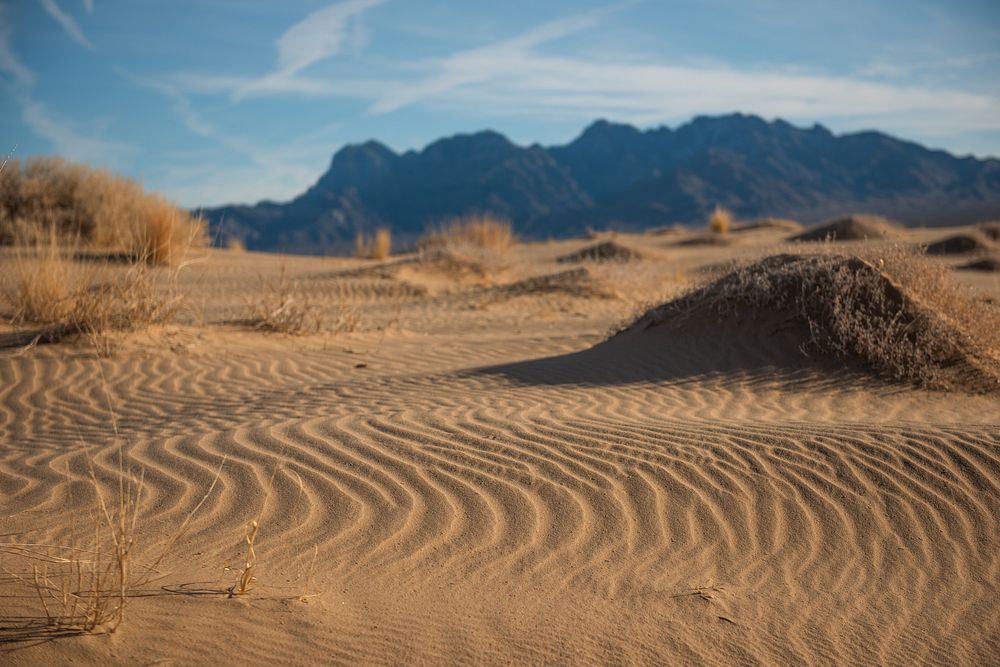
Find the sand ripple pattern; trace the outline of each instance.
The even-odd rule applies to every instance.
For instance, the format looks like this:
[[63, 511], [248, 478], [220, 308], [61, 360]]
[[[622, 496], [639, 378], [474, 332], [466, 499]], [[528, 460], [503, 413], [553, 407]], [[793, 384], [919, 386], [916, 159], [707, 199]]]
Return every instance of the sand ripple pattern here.
[[[219, 483], [183, 545], [201, 564], [225, 562], [269, 487], [259, 551], [263, 562], [297, 564], [315, 549], [327, 584], [432, 591], [472, 585], [487, 599], [516, 586], [589, 608], [620, 609], [668, 623], [658, 637], [638, 634], [631, 659], [827, 663], [990, 663], [1000, 654], [1000, 431], [995, 425], [849, 424], [790, 418], [771, 423], [719, 418], [717, 402], [752, 403], [754, 386], [737, 380], [685, 386], [683, 419], [671, 393], [651, 384], [600, 388], [522, 386], [480, 373], [377, 373], [360, 382], [322, 380], [351, 369], [346, 355], [316, 355], [281, 361], [236, 356], [219, 366], [179, 357], [108, 366], [105, 374], [135, 461], [146, 469], [149, 525], [174, 523], [199, 501], [222, 457], [228, 458]], [[99, 476], [113, 476], [115, 465], [102, 386], [91, 363], [36, 358], [3, 365], [3, 448], [0, 481], [9, 515], [28, 510], [54, 516], [66, 510], [65, 475], [83, 485], [85, 468], [77, 440], [89, 441]], [[343, 632], [311, 634], [333, 657], [393, 660], [396, 633], [414, 631], [397, 608], [378, 631], [360, 617], [342, 618]], [[614, 619], [575, 654], [598, 663]], [[690, 633], [671, 633], [671, 622], [706, 628], [717, 640], [692, 642]], [[443, 634], [456, 622], [490, 624], [478, 607], [463, 620], [429, 618]], [[536, 646], [560, 647], [558, 636], [536, 636]], [[446, 349], [429, 366], [458, 365]], [[523, 659], [560, 659], [541, 650]]]

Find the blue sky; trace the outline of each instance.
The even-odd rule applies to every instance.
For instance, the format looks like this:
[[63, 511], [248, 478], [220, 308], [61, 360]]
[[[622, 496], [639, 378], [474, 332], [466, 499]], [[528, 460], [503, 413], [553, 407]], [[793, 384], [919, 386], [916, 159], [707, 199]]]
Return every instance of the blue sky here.
[[396, 150], [419, 148], [440, 136], [492, 127], [520, 143], [564, 144], [598, 116], [641, 126], [676, 125], [696, 115], [741, 111], [808, 125], [818, 121], [838, 132], [877, 129], [961, 154], [1000, 156], [1000, 2], [961, 0], [825, 1], [729, 0], [604, 2], [570, 1], [346, 0], [342, 1], [176, 0], [0, 0], [0, 152], [22, 157], [51, 153], [120, 171], [188, 206], [289, 198], [315, 181], [341, 145], [377, 138]]

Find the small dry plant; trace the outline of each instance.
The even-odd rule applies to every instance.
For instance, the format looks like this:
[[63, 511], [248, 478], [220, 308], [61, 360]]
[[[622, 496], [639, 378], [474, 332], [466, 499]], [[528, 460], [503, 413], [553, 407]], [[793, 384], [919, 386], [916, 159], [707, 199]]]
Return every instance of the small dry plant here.
[[255, 545], [262, 517], [276, 477], [280, 467], [279, 465], [275, 465], [265, 491], [258, 515], [247, 524], [244, 540], [245, 548], [242, 558], [242, 564], [238, 573], [236, 582], [229, 590], [230, 596], [240, 596], [248, 593], [256, 581], [255, 573], [258, 561], [255, 549]]
[[[22, 630], [63, 634], [114, 632], [123, 621], [128, 601], [158, 576], [160, 565], [175, 543], [185, 532], [192, 518], [211, 494], [221, 474], [223, 461], [206, 493], [165, 543], [158, 555], [148, 563], [137, 562], [145, 470], [133, 470], [127, 465], [123, 447], [119, 445], [117, 470], [110, 494], [99, 480], [89, 456], [87, 460], [88, 475], [94, 498], [89, 536], [70, 544], [52, 544], [33, 542], [0, 542], [0, 554], [4, 561], [18, 560], [20, 572], [4, 567], [4, 572], [14, 581], [26, 586], [36, 596], [44, 621], [37, 623], [27, 622]], [[67, 488], [72, 489], [67, 467]]]
[[10, 309], [9, 318], [15, 326], [38, 326], [38, 338], [53, 342], [82, 335], [101, 353], [111, 353], [114, 332], [132, 331], [170, 319], [179, 307], [180, 299], [174, 288], [177, 274], [173, 271], [164, 276], [158, 276], [148, 263], [142, 260], [119, 266], [106, 261], [83, 261], [76, 259], [80, 251], [73, 243], [62, 245], [54, 230], [50, 229], [48, 236], [19, 246], [10, 265], [11, 269], [0, 287], [0, 296]]
[[259, 302], [251, 303], [247, 321], [250, 326], [260, 330], [294, 335], [319, 332], [323, 329], [324, 323], [320, 310], [305, 290], [296, 282], [289, 279], [283, 265], [277, 280], [269, 280], [261, 276], [263, 292]]
[[732, 215], [729, 210], [721, 206], [717, 205], [709, 217], [708, 226], [711, 232], [718, 236], [724, 236], [728, 234], [732, 225]]
[[384, 260], [390, 256], [392, 243], [390, 230], [386, 228], [378, 228], [372, 237], [359, 232], [356, 237], [355, 257], [369, 259]]
[[256, 569], [257, 561], [256, 553], [254, 547], [259, 527], [259, 521], [255, 519], [248, 524], [245, 537], [246, 547], [243, 557], [243, 564], [238, 574], [236, 582], [230, 590], [231, 596], [244, 595], [249, 592], [256, 579], [254, 573]]

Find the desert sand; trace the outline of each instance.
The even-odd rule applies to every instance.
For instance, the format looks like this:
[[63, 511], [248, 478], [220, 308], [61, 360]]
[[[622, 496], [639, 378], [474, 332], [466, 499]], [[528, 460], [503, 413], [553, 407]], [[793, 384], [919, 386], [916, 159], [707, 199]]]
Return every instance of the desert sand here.
[[[0, 582], [0, 662], [8, 664], [541, 664], [997, 664], [1000, 660], [1000, 393], [927, 390], [884, 380], [838, 359], [808, 356], [780, 322], [720, 321], [606, 337], [616, 325], [720, 272], [731, 259], [768, 253], [790, 233], [763, 225], [706, 243], [702, 232], [613, 235], [614, 242], [639, 254], [632, 262], [558, 262], [605, 238], [517, 244], [501, 269], [486, 278], [397, 256], [384, 261], [216, 251], [179, 274], [185, 301], [175, 323], [128, 336], [110, 359], [72, 342], [26, 346], [23, 334], [4, 328], [0, 353], [0, 486], [3, 541], [27, 545], [70, 545], [94, 526], [88, 459], [102, 483], [114, 488], [120, 450], [127, 454], [125, 468], [143, 474], [134, 562], [150, 562], [190, 514], [190, 523], [156, 568], [156, 576], [129, 595], [123, 621], [113, 633], [66, 634], [46, 625], [26, 570], [5, 552]], [[266, 283], [284, 272], [329, 319], [354, 318], [355, 330], [291, 336], [255, 330], [240, 322]], [[257, 518], [255, 582], [244, 595], [229, 595], [244, 559], [246, 525]], [[994, 304], [1000, 299], [1000, 273], [955, 270], [954, 278]], [[931, 243], [955, 230], [900, 231], [905, 242]], [[935, 256], [932, 261], [958, 267], [968, 256]]]

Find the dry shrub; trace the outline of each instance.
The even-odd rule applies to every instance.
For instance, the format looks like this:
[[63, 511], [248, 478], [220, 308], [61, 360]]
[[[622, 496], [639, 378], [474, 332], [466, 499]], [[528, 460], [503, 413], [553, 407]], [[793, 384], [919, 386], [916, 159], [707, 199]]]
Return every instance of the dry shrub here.
[[648, 312], [631, 325], [651, 325], [696, 312], [730, 315], [743, 311], [753, 314], [781, 312], [806, 325], [809, 335], [804, 346], [858, 360], [888, 378], [941, 388], [995, 389], [1000, 370], [1000, 314], [958, 287], [946, 268], [932, 264], [909, 247], [895, 246], [857, 255], [822, 254], [808, 255], [775, 255], [738, 268], [723, 277], [676, 300]]
[[259, 301], [250, 303], [249, 310], [245, 323], [255, 329], [264, 331], [294, 335], [331, 331], [335, 333], [354, 331], [358, 324], [358, 315], [354, 310], [343, 304], [339, 304], [332, 320], [323, 311], [318, 302], [296, 281], [289, 280], [283, 266], [277, 280], [269, 280], [261, 277], [263, 290]]
[[17, 161], [10, 161], [0, 173], [0, 244], [12, 244], [32, 235], [46, 235], [51, 228], [63, 239], [77, 239], [93, 248], [129, 253], [150, 263], [161, 265], [175, 265], [182, 262], [191, 248], [206, 245], [206, 222], [176, 207], [157, 195], [147, 194], [137, 182], [104, 171], [56, 158], [32, 158], [22, 165]]
[[49, 343], [72, 337], [84, 336], [101, 354], [110, 354], [114, 345], [113, 333], [132, 331], [167, 320], [176, 312], [180, 299], [172, 290], [174, 274], [166, 276], [167, 286], [160, 285], [155, 271], [144, 262], [134, 262], [123, 267], [113, 265], [107, 261], [77, 261], [78, 251], [74, 245], [60, 245], [55, 231], [50, 229], [49, 238], [20, 246], [10, 265], [11, 271], [4, 279], [0, 296], [10, 309], [9, 318], [15, 326], [41, 326], [38, 336]]
[[389, 229], [385, 228], [378, 228], [374, 235], [370, 237], [360, 232], [356, 235], [356, 245], [355, 256], [361, 258], [382, 260], [388, 258], [391, 253], [391, 233]]
[[418, 242], [421, 262], [457, 279], [471, 278], [480, 281], [490, 281], [496, 275], [506, 270], [509, 266], [506, 257], [515, 240], [510, 221], [487, 216], [472, 216], [447, 222], [427, 232]]
[[711, 214], [708, 221], [708, 227], [712, 233], [721, 236], [726, 235], [729, 231], [732, 224], [732, 215], [730, 211], [721, 206], [717, 205]]
[[420, 249], [458, 249], [475, 248], [501, 254], [506, 254], [515, 241], [511, 221], [486, 215], [479, 215], [456, 219], [446, 222], [424, 235], [417, 244]]

